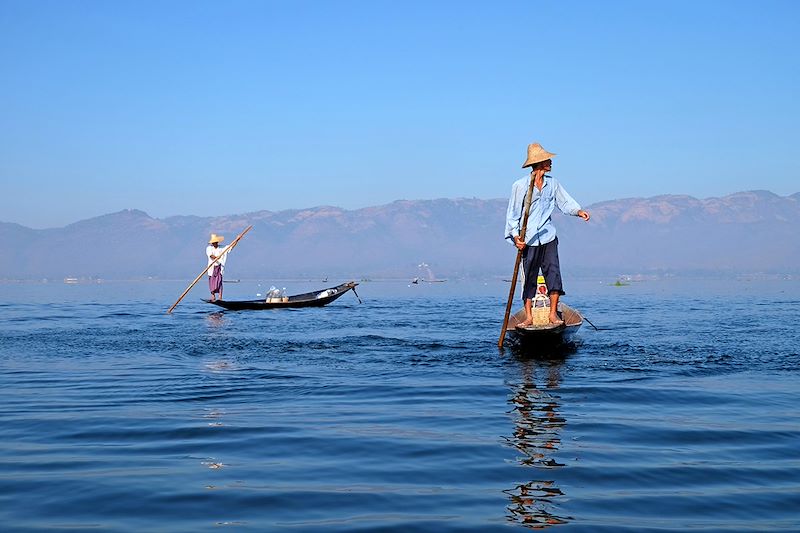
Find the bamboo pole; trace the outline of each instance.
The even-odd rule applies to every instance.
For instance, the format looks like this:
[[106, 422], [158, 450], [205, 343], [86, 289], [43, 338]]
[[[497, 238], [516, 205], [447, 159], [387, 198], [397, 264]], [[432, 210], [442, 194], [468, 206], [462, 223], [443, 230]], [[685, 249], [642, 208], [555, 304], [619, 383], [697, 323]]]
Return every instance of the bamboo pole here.
[[[516, 259], [506, 308], [501, 332], [498, 343], [499, 348], [503, 347], [505, 336], [507, 329], [517, 281], [519, 268], [522, 258], [523, 250], [518, 250]], [[535, 178], [534, 172], [531, 172], [531, 178], [525, 201], [526, 205], [520, 232], [520, 237], [524, 242], [530, 210]]]
[[167, 314], [170, 314], [178, 304], [209, 269], [212, 266], [225, 254], [231, 251], [239, 241], [253, 226], [251, 224], [227, 246], [222, 251], [216, 259], [212, 261], [212, 263], [205, 267], [201, 272], [187, 288], [173, 305], [168, 309]]

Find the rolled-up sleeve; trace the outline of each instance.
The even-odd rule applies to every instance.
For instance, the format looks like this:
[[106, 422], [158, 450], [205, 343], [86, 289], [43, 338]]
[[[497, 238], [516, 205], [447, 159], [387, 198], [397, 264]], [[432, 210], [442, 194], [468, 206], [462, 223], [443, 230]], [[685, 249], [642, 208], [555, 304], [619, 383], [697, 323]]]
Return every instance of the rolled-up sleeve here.
[[556, 203], [560, 211], [569, 215], [576, 216], [581, 207], [567, 192], [558, 182], [555, 188]]

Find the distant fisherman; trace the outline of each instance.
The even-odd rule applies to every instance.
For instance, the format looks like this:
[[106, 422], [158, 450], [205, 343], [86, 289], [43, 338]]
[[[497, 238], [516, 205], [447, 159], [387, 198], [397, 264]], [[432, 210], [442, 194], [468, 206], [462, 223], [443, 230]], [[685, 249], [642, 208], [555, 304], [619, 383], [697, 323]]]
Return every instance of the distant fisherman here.
[[[217, 299], [222, 300], [223, 292], [223, 274], [228, 252], [219, 249], [219, 243], [223, 241], [225, 237], [212, 233], [206, 250], [206, 254], [208, 258], [208, 268], [207, 273], [209, 277], [209, 289], [211, 293], [211, 302]], [[214, 261], [219, 258], [217, 262]]]
[[[531, 167], [531, 176], [520, 179], [513, 184], [507, 212], [505, 238], [513, 243], [523, 254], [523, 264], [524, 278], [523, 297], [526, 314], [526, 319], [520, 326], [532, 325], [532, 299], [536, 294], [538, 273], [541, 268], [549, 291], [550, 303], [549, 323], [556, 325], [564, 323], [557, 314], [557, 308], [559, 297], [564, 294], [562, 283], [558, 253], [558, 239], [550, 217], [557, 206], [564, 214], [577, 216], [588, 222], [590, 216], [566, 191], [555, 178], [545, 173], [551, 171], [553, 153], [548, 152], [538, 143], [529, 144], [527, 158], [522, 168]], [[533, 190], [531, 198], [530, 212], [525, 232], [525, 240], [520, 239], [521, 227], [524, 214], [524, 204], [531, 179], [533, 179]]]

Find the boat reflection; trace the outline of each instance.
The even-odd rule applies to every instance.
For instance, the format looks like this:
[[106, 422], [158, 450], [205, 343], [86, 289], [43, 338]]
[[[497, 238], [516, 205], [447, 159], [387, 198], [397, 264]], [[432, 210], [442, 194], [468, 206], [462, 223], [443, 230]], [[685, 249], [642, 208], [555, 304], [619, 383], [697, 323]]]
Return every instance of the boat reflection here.
[[566, 342], [553, 344], [549, 343], [525, 343], [516, 338], [510, 338], [503, 348], [499, 348], [502, 355], [509, 353], [517, 359], [536, 359], [542, 361], [561, 362], [566, 358], [576, 353], [581, 344], [580, 341], [573, 339]]
[[[540, 529], [568, 522], [572, 518], [558, 514], [558, 508], [564, 495], [553, 476], [554, 470], [566, 466], [555, 456], [561, 443], [560, 432], [567, 422], [560, 413], [560, 405], [557, 393], [560, 380], [560, 362], [546, 362], [527, 360], [514, 360], [511, 365], [517, 372], [514, 380], [510, 380], [511, 394], [508, 401], [512, 408], [509, 412], [513, 419], [514, 427], [512, 434], [505, 438], [509, 445], [519, 452], [516, 460], [524, 470], [525, 478], [533, 478], [504, 491], [509, 500], [506, 516], [508, 520], [533, 529]], [[537, 372], [542, 375], [543, 388], [536, 387]]]

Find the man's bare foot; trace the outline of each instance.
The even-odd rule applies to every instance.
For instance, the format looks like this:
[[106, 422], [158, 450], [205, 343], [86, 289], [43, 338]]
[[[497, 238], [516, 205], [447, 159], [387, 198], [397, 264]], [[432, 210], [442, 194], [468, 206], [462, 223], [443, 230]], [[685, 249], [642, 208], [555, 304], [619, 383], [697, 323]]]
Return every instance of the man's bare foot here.
[[533, 323], [532, 319], [529, 318], [518, 324], [517, 327], [528, 327], [533, 325]]
[[556, 315], [551, 315], [549, 318], [549, 323], [553, 325], [561, 325], [565, 322]]

